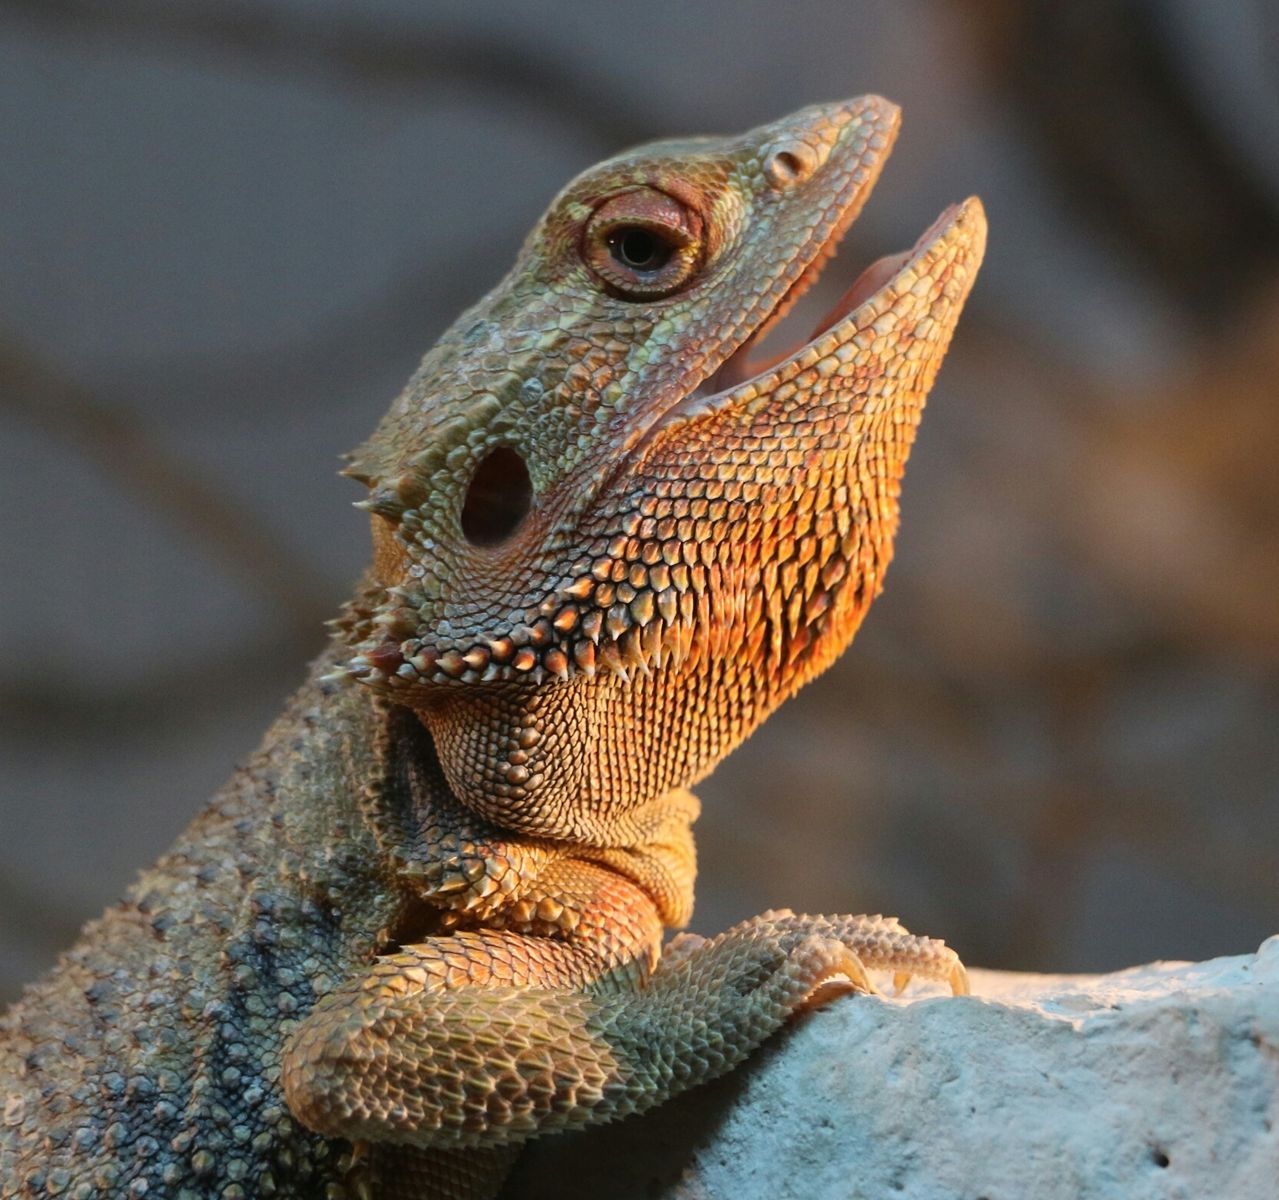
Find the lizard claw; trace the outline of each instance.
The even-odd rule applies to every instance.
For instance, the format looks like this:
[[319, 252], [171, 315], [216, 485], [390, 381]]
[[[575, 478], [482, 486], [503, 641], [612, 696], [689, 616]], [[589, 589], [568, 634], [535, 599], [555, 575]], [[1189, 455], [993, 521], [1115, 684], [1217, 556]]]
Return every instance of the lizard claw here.
[[825, 1006], [838, 997], [852, 993], [879, 994], [861, 959], [853, 950], [833, 939], [813, 938], [801, 949], [800, 956], [814, 965], [821, 964], [818, 973], [805, 994], [792, 1008], [791, 1016], [795, 1017]]

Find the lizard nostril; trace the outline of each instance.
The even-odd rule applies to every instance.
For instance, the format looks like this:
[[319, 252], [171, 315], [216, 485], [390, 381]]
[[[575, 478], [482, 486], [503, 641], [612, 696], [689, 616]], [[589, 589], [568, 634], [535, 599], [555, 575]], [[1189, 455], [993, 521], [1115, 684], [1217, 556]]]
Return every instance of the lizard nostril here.
[[485, 456], [477, 467], [466, 492], [460, 518], [463, 535], [475, 546], [491, 546], [506, 540], [521, 524], [531, 505], [533, 490], [527, 467], [522, 457], [510, 447], [498, 447]]
[[798, 142], [793, 142], [774, 149], [764, 163], [764, 174], [771, 186], [780, 191], [804, 182], [818, 166], [817, 157], [808, 145]]

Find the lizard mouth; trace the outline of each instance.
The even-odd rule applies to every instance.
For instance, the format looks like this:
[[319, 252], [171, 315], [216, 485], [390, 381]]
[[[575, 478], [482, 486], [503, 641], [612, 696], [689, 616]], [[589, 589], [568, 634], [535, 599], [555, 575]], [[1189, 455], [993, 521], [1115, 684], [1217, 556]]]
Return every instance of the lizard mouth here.
[[709, 376], [680, 403], [665, 413], [658, 426], [664, 426], [668, 420], [713, 410], [745, 386], [762, 384], [782, 367], [800, 358], [833, 330], [840, 341], [848, 340], [874, 317], [889, 292], [898, 291], [907, 273], [956, 234], [960, 226], [971, 222], [974, 209], [980, 209], [980, 202], [972, 198], [947, 207], [917, 240], [911, 249], [881, 257], [865, 268], [825, 314], [805, 341], [787, 350], [759, 360], [754, 353], [765, 335], [786, 313], [796, 301], [814, 283], [826, 258], [835, 251], [846, 230], [835, 230], [820, 259], [794, 285], [758, 328]]

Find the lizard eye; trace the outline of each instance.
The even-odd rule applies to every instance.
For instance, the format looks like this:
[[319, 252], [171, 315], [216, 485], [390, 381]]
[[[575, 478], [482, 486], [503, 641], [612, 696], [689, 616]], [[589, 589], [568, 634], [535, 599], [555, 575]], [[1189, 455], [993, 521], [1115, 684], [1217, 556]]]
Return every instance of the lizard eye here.
[[598, 207], [588, 221], [584, 235], [583, 256], [588, 266], [611, 293], [624, 299], [649, 300], [671, 295], [686, 285], [702, 264], [701, 221], [696, 214], [665, 193], [649, 187], [614, 195]]
[[661, 269], [669, 261], [673, 247], [658, 234], [641, 226], [622, 226], [608, 236], [608, 245], [614, 260], [622, 266], [638, 272], [651, 272]]

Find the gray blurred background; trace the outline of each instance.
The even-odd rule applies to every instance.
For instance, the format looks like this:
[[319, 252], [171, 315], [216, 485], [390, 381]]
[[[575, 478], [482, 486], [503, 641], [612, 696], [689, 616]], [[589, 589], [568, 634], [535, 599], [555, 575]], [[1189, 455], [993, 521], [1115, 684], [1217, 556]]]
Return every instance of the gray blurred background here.
[[176, 835], [254, 742], [293, 686], [367, 554], [357, 488], [335, 477], [336, 455], [363, 438], [441, 328], [498, 279], [547, 200], [573, 173], [631, 142], [673, 133], [738, 131], [815, 100], [879, 90], [905, 106], [904, 133], [873, 200], [801, 323], [816, 316], [868, 260], [909, 245], [946, 203], [977, 191], [990, 213], [990, 253], [925, 421], [906, 482], [903, 532], [887, 589], [850, 654], [774, 718], [705, 785], [697, 928], [708, 932], [768, 906], [898, 913], [911, 927], [948, 938], [974, 964], [1071, 971], [1246, 951], [1279, 927], [1279, 469], [1279, 14], [1266, 0], [1010, 2], [433, 3], [314, 0], [0, 0], [0, 756], [0, 994], [9, 997]]

